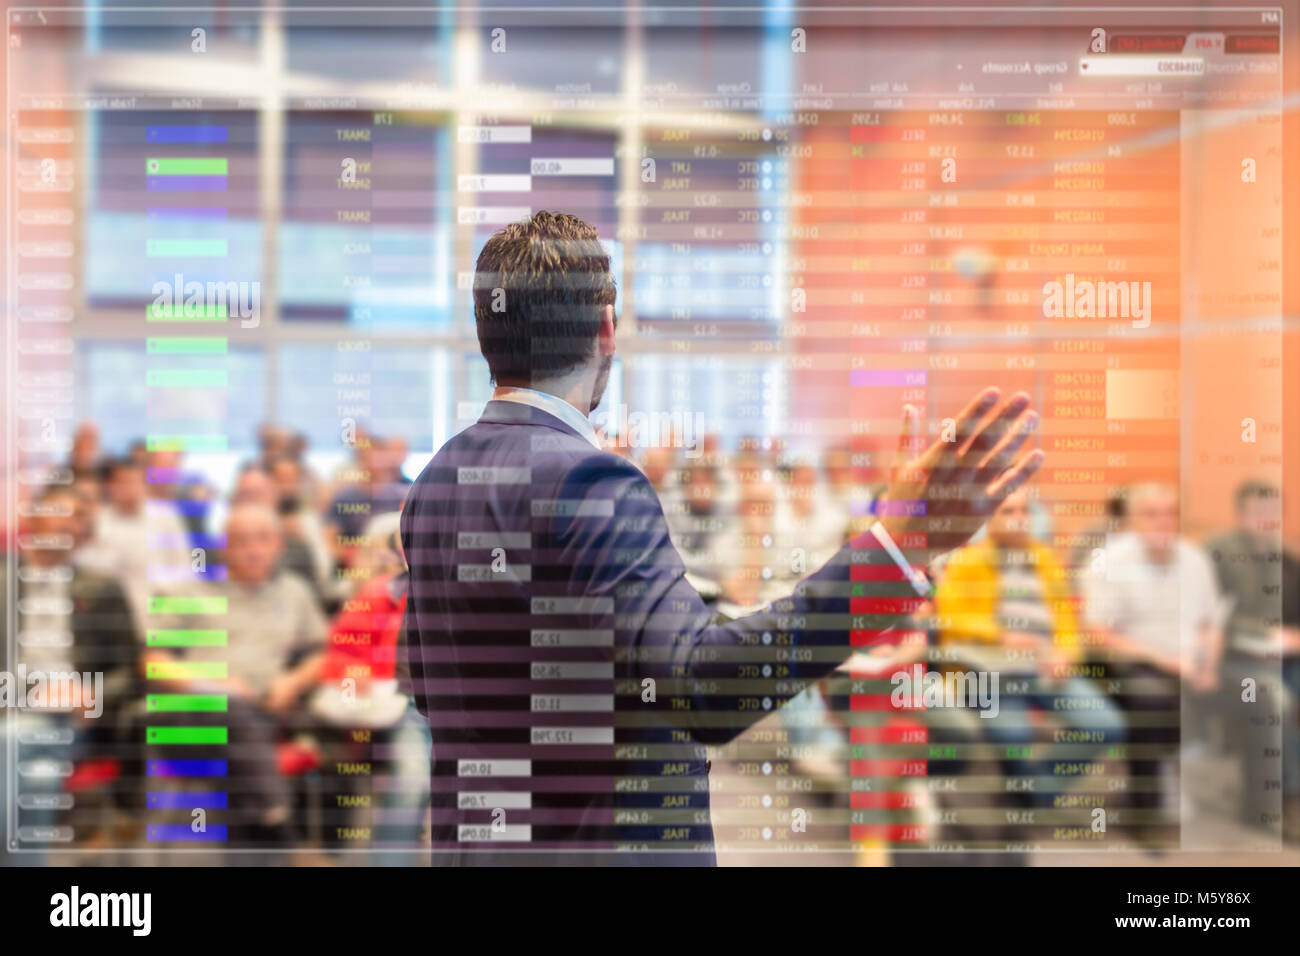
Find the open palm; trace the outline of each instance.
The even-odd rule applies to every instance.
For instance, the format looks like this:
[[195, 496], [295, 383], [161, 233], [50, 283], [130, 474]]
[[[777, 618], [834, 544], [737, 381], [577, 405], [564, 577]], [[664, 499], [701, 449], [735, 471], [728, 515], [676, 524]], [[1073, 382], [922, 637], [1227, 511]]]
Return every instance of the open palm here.
[[899, 458], [878, 508], [881, 523], [906, 552], [921, 552], [925, 559], [964, 545], [1006, 498], [1030, 478], [1041, 465], [1044, 452], [1031, 449], [1014, 462], [1015, 456], [1037, 427], [1038, 414], [1029, 408], [1030, 397], [1022, 391], [1011, 396], [991, 413], [1001, 393], [993, 386], [978, 394], [955, 419], [950, 440], [939, 439], [918, 456], [908, 460], [917, 426], [917, 413], [909, 406], [905, 409], [903, 429], [899, 444]]

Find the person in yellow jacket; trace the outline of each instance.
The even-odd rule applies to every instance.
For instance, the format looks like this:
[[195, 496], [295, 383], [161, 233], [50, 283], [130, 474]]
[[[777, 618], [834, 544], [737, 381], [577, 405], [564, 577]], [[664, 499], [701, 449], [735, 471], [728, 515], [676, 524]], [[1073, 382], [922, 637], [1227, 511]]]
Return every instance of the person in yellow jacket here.
[[1042, 678], [1050, 681], [1068, 674], [1070, 664], [1079, 661], [1079, 640], [1074, 602], [1065, 571], [1049, 547], [1033, 539], [1030, 533], [1030, 508], [1027, 492], [1022, 490], [1008, 497], [987, 524], [985, 537], [955, 553], [947, 562], [935, 593], [935, 612], [940, 644], [979, 644], [1005, 651], [1007, 670], [1028, 670], [1033, 664]]
[[1017, 760], [1011, 774], [1047, 778], [1034, 781], [1035, 803], [1048, 803], [1065, 782], [1051, 778], [1054, 764], [1087, 763], [1100, 749], [1116, 743], [1125, 735], [1125, 723], [1117, 706], [1085, 677], [1076, 613], [1067, 575], [1050, 548], [1031, 537], [1029, 494], [1022, 489], [1008, 497], [987, 523], [985, 538], [954, 553], [943, 570], [934, 595], [934, 617], [941, 645], [958, 647], [958, 662], [972, 662], [999, 673], [1001, 690], [995, 716], [979, 724], [992, 740], [1007, 746], [1035, 744], [1037, 735], [1028, 715], [1032, 708], [1046, 713], [1067, 732], [1054, 734], [1051, 748], [1035, 748], [1039, 759]]

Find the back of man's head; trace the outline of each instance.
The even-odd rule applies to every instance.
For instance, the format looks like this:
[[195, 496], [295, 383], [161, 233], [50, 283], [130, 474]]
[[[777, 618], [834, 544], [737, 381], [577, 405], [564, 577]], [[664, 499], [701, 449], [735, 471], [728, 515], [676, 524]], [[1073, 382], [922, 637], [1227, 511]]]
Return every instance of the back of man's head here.
[[610, 271], [610, 261], [594, 227], [574, 216], [542, 211], [527, 220], [509, 225], [489, 239], [478, 257], [474, 287], [474, 308], [478, 339], [494, 383], [525, 386], [558, 377], [587, 363], [594, 355], [603, 310], [615, 302], [615, 284]]

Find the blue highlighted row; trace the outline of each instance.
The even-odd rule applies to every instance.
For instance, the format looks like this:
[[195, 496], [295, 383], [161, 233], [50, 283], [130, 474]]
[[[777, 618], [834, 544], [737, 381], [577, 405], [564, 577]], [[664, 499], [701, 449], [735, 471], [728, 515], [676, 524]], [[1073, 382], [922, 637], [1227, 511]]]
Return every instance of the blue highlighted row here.
[[195, 777], [226, 777], [228, 773], [228, 761], [221, 759], [178, 759], [176, 760], [151, 760], [147, 762], [147, 773], [148, 777], [172, 778]]
[[227, 188], [227, 177], [216, 175], [180, 175], [176, 176], [146, 176], [147, 190], [158, 192], [178, 192], [185, 191], [208, 192], [224, 192]]
[[147, 127], [147, 140], [151, 143], [226, 143], [228, 139], [228, 128], [224, 126], [184, 125], [152, 125]]
[[223, 810], [228, 809], [228, 794], [224, 792], [206, 791], [157, 792], [150, 791], [147, 796], [147, 806], [152, 809], [172, 809], [176, 810], [215, 809]]
[[188, 548], [193, 547], [206, 549], [211, 548], [220, 549], [226, 547], [226, 537], [223, 531], [213, 533], [203, 532], [201, 533], [157, 533], [150, 538], [150, 547], [162, 549], [183, 547]]
[[228, 841], [227, 828], [224, 824], [207, 826], [203, 831], [195, 832], [189, 824], [167, 824], [163, 825], [151, 825], [147, 827], [146, 837], [149, 842], [224, 842]]
[[175, 500], [172, 503], [177, 513], [184, 517], [201, 517], [206, 515], [212, 506], [212, 502], [201, 500]]
[[227, 209], [223, 207], [154, 207], [147, 207], [147, 220], [200, 220], [223, 221], [227, 220]]
[[205, 479], [201, 472], [187, 472], [180, 468], [152, 466], [147, 469], [147, 480], [148, 484], [201, 483]]

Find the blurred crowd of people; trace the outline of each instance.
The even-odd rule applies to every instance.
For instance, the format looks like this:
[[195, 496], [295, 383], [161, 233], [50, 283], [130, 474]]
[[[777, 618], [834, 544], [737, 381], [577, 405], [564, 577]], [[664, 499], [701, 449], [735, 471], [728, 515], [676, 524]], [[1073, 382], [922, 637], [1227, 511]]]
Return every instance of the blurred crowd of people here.
[[[1145, 819], [1177, 822], [1143, 829], [1142, 840], [1171, 842], [1205, 822], [1188, 769], [1205, 754], [1222, 755], [1241, 769], [1231, 795], [1233, 824], [1293, 839], [1300, 835], [1300, 563], [1282, 544], [1281, 490], [1263, 481], [1246, 481], [1235, 492], [1235, 526], [1199, 542], [1182, 535], [1178, 488], [1149, 482], [1111, 490], [1102, 521], [1082, 533], [1059, 536], [1074, 546], [1057, 551], [1051, 511], [1031, 486], [1011, 496], [971, 543], [931, 564], [934, 593], [908, 621], [963, 667], [998, 672], [1003, 680], [999, 716], [977, 723], [980, 736], [999, 745], [1005, 775], [1042, 778], [1055, 772], [1034, 742], [1073, 739], [1076, 769], [1104, 758], [1138, 781], [1128, 806], [1148, 811]], [[733, 455], [720, 454], [716, 443], [691, 458], [666, 447], [647, 451], [640, 462], [659, 493], [677, 546], [698, 589], [730, 617], [747, 613], [782, 596], [869, 522], [877, 487], [861, 483], [851, 446], [835, 446], [819, 458], [787, 455], [779, 443], [751, 438]], [[781, 711], [796, 739], [825, 743], [833, 711], [814, 687]], [[1050, 808], [1053, 792], [1030, 794], [1021, 804]], [[894, 649], [877, 675], [909, 658]], [[1043, 736], [1053, 725], [1075, 736]]]
[[[384, 859], [426, 861], [418, 852], [430, 786], [428, 725], [412, 706], [399, 644], [406, 589], [397, 521], [410, 479], [400, 469], [408, 454], [406, 440], [358, 431], [349, 462], [332, 475], [318, 475], [308, 466], [303, 438], [273, 424], [259, 429], [257, 454], [239, 466], [227, 494], [219, 494], [205, 475], [187, 469], [181, 452], [135, 443], [121, 455], [102, 452], [93, 423], [78, 427], [62, 482], [53, 483], [22, 508], [19, 529], [20, 659], [31, 669], [106, 673], [105, 718], [89, 723], [75, 706], [24, 711], [17, 736], [25, 792], [38, 797], [20, 821], [32, 831], [59, 826], [58, 792], [106, 779], [115, 805], [129, 812], [116, 833], [95, 835], [116, 845], [182, 845], [211, 839], [228, 846], [289, 847], [308, 841], [333, 850], [402, 851]], [[185, 809], [166, 795], [194, 785], [195, 774], [214, 791], [235, 788], [213, 806], [226, 822], [211, 828], [157, 824], [138, 808]], [[185, 735], [185, 761], [174, 758], [174, 732]], [[65, 600], [69, 593], [95, 595], [94, 601]], [[301, 824], [309, 815], [319, 823], [309, 835]], [[298, 813], [306, 800], [314, 801], [313, 815]]]
[[[167, 786], [209, 759], [240, 787], [230, 798], [225, 844], [408, 850], [395, 860], [417, 859], [429, 793], [429, 730], [411, 702], [400, 641], [406, 582], [397, 522], [407, 488], [405, 439], [360, 431], [347, 464], [332, 475], [319, 475], [308, 465], [304, 438], [269, 423], [223, 495], [177, 451], [134, 444], [121, 455], [103, 453], [94, 424], [76, 431], [65, 482], [52, 484], [23, 505], [20, 527], [21, 656], [29, 668], [106, 672], [106, 718], [89, 725], [72, 706], [23, 713], [24, 792], [51, 795], [25, 807], [23, 825], [57, 827], [60, 788], [93, 783], [46, 766], [90, 753], [112, 753], [114, 767], [95, 766], [110, 782], [124, 830], [107, 837], [116, 845], [143, 837], [145, 796], [165, 809]], [[1012, 495], [974, 541], [931, 569], [935, 590], [911, 621], [964, 665], [998, 670], [1004, 677], [1001, 713], [980, 730], [1006, 749], [1034, 743], [1043, 720], [1086, 731], [1087, 753], [1117, 755], [1167, 784], [1148, 801], [1158, 811], [1162, 793], [1177, 791], [1178, 757], [1201, 745], [1235, 756], [1241, 766], [1239, 821], [1259, 828], [1278, 824], [1273, 803], [1280, 788], [1289, 835], [1300, 820], [1300, 565], [1280, 547], [1281, 497], [1275, 486], [1247, 481], [1236, 495], [1237, 526], [1203, 543], [1181, 535], [1177, 489], [1153, 483], [1115, 490], [1103, 521], [1065, 555], [1052, 547], [1051, 517], [1029, 489]], [[810, 456], [788, 454], [777, 440], [745, 439], [730, 453], [709, 437], [690, 455], [670, 447], [629, 452], [657, 490], [690, 580], [721, 614], [738, 617], [782, 597], [868, 523], [875, 494], [847, 443]], [[841, 729], [815, 687], [782, 711], [797, 737], [823, 741]], [[166, 751], [169, 731], [197, 728], [227, 728], [230, 748], [217, 736], [186, 749], [195, 763], [176, 773]], [[1029, 753], [1003, 762], [1008, 775], [1052, 775], [1051, 763]], [[202, 839], [187, 822], [175, 840]], [[202, 709], [224, 694], [225, 709]], [[148, 836], [166, 845], [169, 831]]]

